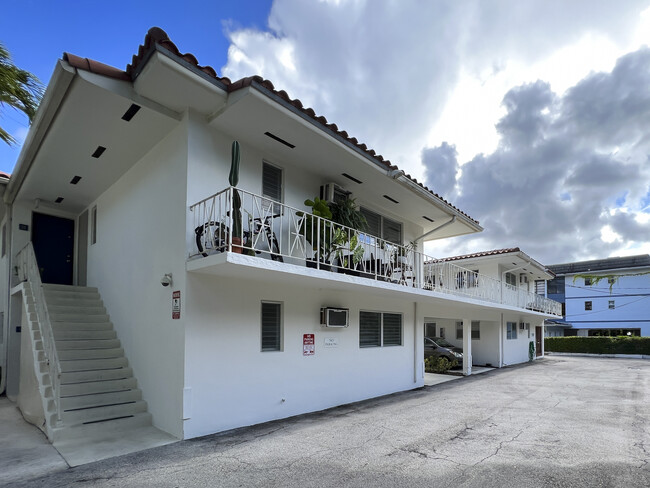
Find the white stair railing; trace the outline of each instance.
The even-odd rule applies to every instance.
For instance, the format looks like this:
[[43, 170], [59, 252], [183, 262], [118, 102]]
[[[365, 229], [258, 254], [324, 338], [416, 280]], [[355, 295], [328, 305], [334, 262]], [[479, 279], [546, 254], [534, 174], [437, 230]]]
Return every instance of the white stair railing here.
[[32, 244], [30, 241], [16, 256], [16, 271], [20, 280], [29, 282], [33, 297], [44, 354], [52, 389], [52, 399], [55, 408], [57, 423], [61, 421], [60, 383], [61, 371], [53, 332], [49, 314], [46, 303], [40, 273]]

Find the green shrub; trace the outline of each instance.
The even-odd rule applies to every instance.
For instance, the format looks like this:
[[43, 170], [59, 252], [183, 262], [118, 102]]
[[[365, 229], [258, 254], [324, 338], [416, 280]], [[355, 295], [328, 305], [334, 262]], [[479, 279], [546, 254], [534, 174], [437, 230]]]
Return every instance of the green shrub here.
[[620, 336], [618, 337], [549, 337], [545, 338], [545, 351], [554, 352], [580, 353], [599, 354], [635, 354], [650, 355], [650, 337], [636, 337]]
[[451, 369], [457, 366], [458, 364], [457, 360], [450, 361], [444, 357], [429, 357], [425, 359], [425, 372], [432, 373], [437, 373], [442, 374], [447, 373]]

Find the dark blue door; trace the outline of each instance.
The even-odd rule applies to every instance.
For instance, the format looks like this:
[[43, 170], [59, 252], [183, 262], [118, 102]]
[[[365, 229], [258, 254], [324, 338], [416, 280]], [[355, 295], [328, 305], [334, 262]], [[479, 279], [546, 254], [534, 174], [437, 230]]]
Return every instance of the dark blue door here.
[[34, 212], [32, 219], [32, 242], [40, 271], [42, 283], [47, 283], [73, 285], [74, 228], [74, 221], [69, 219]]

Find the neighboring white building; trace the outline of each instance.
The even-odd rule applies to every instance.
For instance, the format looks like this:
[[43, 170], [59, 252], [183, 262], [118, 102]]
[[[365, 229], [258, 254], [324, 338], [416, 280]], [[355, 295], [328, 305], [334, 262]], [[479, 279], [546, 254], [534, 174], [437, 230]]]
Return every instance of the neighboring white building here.
[[563, 324], [548, 326], [550, 335], [576, 336], [632, 334], [631, 335], [650, 336], [650, 254], [623, 257], [618, 257], [553, 265], [547, 267], [555, 273], [556, 278], [548, 283], [548, 297], [563, 304], [565, 311], [565, 321], [569, 326]]
[[[4, 195], [3, 258], [4, 362], [2, 372], [8, 396], [56, 442], [74, 428], [83, 436], [104, 424], [115, 430], [148, 422], [178, 438], [189, 438], [424, 386], [423, 341], [425, 323], [449, 324], [448, 338], [455, 339], [457, 322], [463, 325], [466, 375], [474, 362], [499, 366], [527, 361], [529, 344], [543, 319], [560, 316], [559, 304], [538, 296], [519, 276], [548, 279], [548, 273], [519, 250], [436, 263], [422, 252], [423, 242], [482, 231], [481, 225], [353, 138], [258, 77], [231, 82], [177, 49], [162, 30], [153, 28], [126, 71], [67, 54], [59, 61]], [[341, 202], [351, 194], [369, 222], [365, 233], [345, 228], [310, 215], [304, 200], [318, 195]], [[232, 141], [241, 142], [241, 177], [236, 191], [228, 185]], [[239, 209], [245, 233], [242, 251], [232, 240]], [[343, 321], [348, 327], [324, 327], [328, 307], [331, 321]], [[469, 340], [475, 321], [480, 322], [480, 340]], [[509, 273], [516, 273], [511, 290]]]
[[[526, 310], [544, 310], [548, 303], [543, 294], [543, 284], [554, 276], [546, 268], [518, 248], [509, 248], [446, 258], [425, 264], [425, 279], [435, 291], [437, 284], [448, 282], [446, 286], [455, 288], [465, 296], [500, 302], [517, 303], [520, 310], [503, 310], [498, 314], [488, 313], [475, 314], [471, 326], [472, 362], [477, 365], [500, 366], [520, 363], [528, 360], [530, 342], [535, 343], [535, 356], [543, 356], [544, 318], [531, 316]], [[458, 346], [462, 346], [464, 336], [462, 322], [451, 319], [428, 317], [425, 322], [425, 336], [441, 336]]]

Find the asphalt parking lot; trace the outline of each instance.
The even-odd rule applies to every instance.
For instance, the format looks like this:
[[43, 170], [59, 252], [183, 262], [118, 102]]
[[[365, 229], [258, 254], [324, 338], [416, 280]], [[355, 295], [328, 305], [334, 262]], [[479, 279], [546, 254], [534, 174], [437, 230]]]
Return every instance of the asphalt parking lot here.
[[508, 368], [426, 388], [285, 420], [179, 443], [18, 482], [10, 486], [57, 486], [218, 487], [478, 487], [650, 487], [650, 360], [550, 357], [530, 365]]

